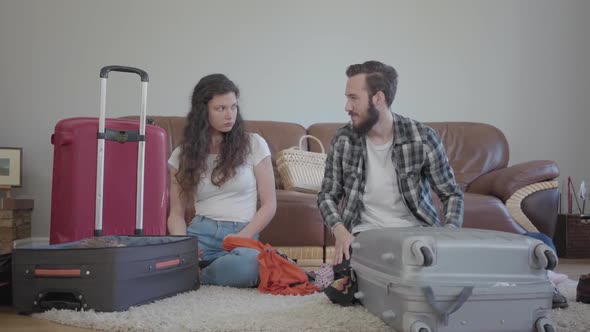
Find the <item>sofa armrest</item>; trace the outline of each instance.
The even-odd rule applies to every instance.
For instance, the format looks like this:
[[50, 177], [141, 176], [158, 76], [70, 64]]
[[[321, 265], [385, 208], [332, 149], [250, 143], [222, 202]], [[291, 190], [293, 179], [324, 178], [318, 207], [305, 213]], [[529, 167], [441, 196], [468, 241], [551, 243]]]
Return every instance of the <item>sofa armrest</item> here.
[[492, 195], [501, 199], [504, 203], [519, 189], [535, 183], [553, 180], [559, 176], [559, 169], [557, 165], [554, 161], [545, 160], [531, 161], [518, 164], [491, 172], [478, 178], [469, 185], [466, 192], [488, 195]]

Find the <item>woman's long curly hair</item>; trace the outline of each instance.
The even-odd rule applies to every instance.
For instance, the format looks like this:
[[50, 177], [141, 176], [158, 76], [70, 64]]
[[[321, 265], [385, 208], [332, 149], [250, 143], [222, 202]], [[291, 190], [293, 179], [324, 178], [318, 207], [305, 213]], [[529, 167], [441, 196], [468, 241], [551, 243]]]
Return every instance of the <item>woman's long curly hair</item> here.
[[[208, 103], [215, 96], [233, 93], [239, 99], [239, 88], [223, 74], [213, 74], [204, 77], [198, 82], [194, 89], [191, 101], [191, 108], [187, 116], [187, 124], [184, 130], [184, 137], [182, 144], [179, 169], [176, 178], [181, 188], [181, 196], [191, 198], [199, 183], [201, 176], [207, 171], [207, 159], [209, 151], [209, 146], [211, 137], [209, 132], [210, 126], [208, 115]], [[238, 106], [235, 122], [231, 131], [224, 133], [216, 165], [212, 172], [211, 179], [214, 185], [221, 186], [234, 176], [238, 167], [244, 164], [250, 151], [249, 135], [245, 131], [242, 117]]]

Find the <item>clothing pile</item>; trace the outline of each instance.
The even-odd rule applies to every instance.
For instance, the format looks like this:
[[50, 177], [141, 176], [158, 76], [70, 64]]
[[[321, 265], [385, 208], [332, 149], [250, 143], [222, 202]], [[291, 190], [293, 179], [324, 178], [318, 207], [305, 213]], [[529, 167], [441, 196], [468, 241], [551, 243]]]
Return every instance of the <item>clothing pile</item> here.
[[268, 244], [263, 244], [259, 241], [249, 238], [244, 238], [233, 236], [229, 236], [224, 239], [222, 244], [223, 250], [230, 251], [238, 247], [251, 248], [261, 251], [257, 258], [259, 265], [259, 272], [260, 282], [258, 288], [260, 292], [281, 295], [305, 295], [314, 293], [320, 291], [319, 287], [310, 282], [307, 273], [293, 261], [285, 258], [278, 251]]

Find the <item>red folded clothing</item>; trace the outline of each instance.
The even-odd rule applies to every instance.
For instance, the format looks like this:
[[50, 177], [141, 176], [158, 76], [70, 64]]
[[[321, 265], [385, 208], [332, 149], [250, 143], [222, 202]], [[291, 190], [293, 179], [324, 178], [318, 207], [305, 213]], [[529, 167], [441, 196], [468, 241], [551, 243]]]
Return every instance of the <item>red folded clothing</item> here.
[[222, 246], [224, 250], [229, 251], [239, 247], [251, 248], [261, 251], [258, 256], [260, 283], [258, 287], [259, 291], [278, 295], [305, 295], [314, 293], [319, 291], [319, 288], [310, 282], [304, 270], [278, 254], [276, 250], [271, 246], [250, 238], [244, 238], [233, 236], [228, 236], [223, 241]]

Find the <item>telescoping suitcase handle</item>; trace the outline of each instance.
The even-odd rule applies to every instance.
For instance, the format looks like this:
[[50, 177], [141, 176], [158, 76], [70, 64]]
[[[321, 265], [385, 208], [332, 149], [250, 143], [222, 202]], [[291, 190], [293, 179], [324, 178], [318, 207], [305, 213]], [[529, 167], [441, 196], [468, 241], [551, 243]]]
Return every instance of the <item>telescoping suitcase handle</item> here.
[[106, 66], [101, 69], [100, 73], [100, 77], [103, 78], [108, 78], [108, 73], [112, 71], [134, 73], [138, 74], [141, 78], [142, 83], [143, 82], [147, 82], [149, 81], [149, 77], [147, 73], [143, 70], [137, 68], [124, 66], [112, 65], [110, 66]]
[[95, 227], [94, 236], [102, 236], [103, 198], [104, 168], [105, 145], [106, 97], [107, 80], [109, 72], [114, 71], [138, 74], [141, 78], [142, 91], [140, 117], [139, 126], [138, 149], [137, 180], [136, 219], [136, 224], [135, 235], [141, 235], [143, 226], [143, 204], [144, 182], [145, 156], [145, 141], [147, 89], [149, 78], [147, 72], [137, 68], [124, 66], [105, 66], [100, 70], [101, 86], [100, 111], [97, 138], [98, 138], [97, 153], [96, 201], [95, 214]]

